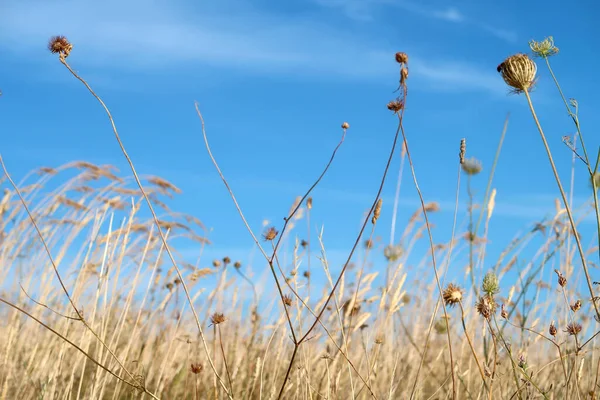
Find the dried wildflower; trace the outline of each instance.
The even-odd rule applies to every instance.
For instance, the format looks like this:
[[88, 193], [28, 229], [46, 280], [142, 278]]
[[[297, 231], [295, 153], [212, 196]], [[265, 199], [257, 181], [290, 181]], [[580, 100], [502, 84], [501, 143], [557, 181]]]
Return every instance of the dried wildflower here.
[[577, 300], [574, 304], [570, 306], [570, 307], [573, 312], [576, 312], [581, 309], [582, 305], [582, 304], [581, 300]]
[[563, 276], [561, 272], [555, 269], [555, 271], [558, 276], [558, 283], [561, 287], [565, 287], [567, 283], [567, 279]]
[[532, 40], [529, 43], [530, 48], [534, 54], [539, 57], [545, 58], [558, 54], [559, 50], [554, 44], [553, 38], [554, 37], [550, 36], [539, 42]]
[[487, 296], [480, 297], [476, 305], [476, 309], [479, 314], [486, 319], [489, 320], [494, 313], [495, 315], [497, 305], [494, 300], [491, 296], [485, 295]]
[[406, 53], [402, 52], [397, 52], [395, 55], [395, 60], [400, 64], [404, 64], [408, 63], [408, 56]]
[[293, 302], [293, 300], [291, 296], [289, 295], [284, 295], [282, 298], [283, 303], [287, 306], [292, 306]]
[[224, 260], [222, 260], [224, 265], [227, 266], [231, 261], [230, 257], [227, 256], [222, 259]]
[[451, 283], [447, 285], [447, 286], [443, 293], [443, 297], [444, 303], [448, 306], [452, 307], [459, 303], [462, 299], [463, 294], [463, 290], [458, 286]]
[[537, 67], [534, 61], [529, 58], [526, 54], [515, 54], [517, 55], [510, 56], [497, 67], [497, 71], [501, 74], [505, 82], [514, 89], [515, 93], [520, 93], [530, 89], [534, 83], [537, 70]]
[[263, 235], [264, 240], [266, 241], [270, 241], [274, 240], [277, 236], [278, 235], [278, 231], [273, 227], [269, 227]]
[[501, 317], [505, 319], [508, 319], [508, 313], [505, 308], [505, 304], [502, 304], [501, 309]]
[[221, 266], [221, 260], [215, 259], [212, 263], [213, 267], [217, 268]]
[[240, 261], [236, 261], [234, 264], [234, 267], [237, 269], [241, 268], [242, 265]]
[[177, 285], [181, 284], [181, 280], [179, 278], [175, 278], [177, 279], [174, 279], [173, 283], [176, 285]]
[[393, 100], [388, 103], [387, 106], [388, 109], [396, 114], [403, 109], [404, 105], [402, 101], [397, 99], [398, 100]]
[[480, 161], [473, 157], [472, 157], [468, 159], [465, 159], [461, 165], [462, 170], [468, 175], [475, 175], [479, 174], [482, 170], [482, 164]]
[[569, 335], [576, 335], [582, 331], [582, 327], [580, 324], [576, 323], [573, 322], [568, 324], [565, 330]]
[[306, 201], [306, 206], [308, 210], [312, 209], [313, 201], [312, 197], [309, 197]]
[[384, 255], [388, 261], [392, 261], [390, 262], [396, 261], [401, 257], [403, 253], [403, 248], [399, 245], [393, 245], [389, 244], [391, 245], [386, 246], [384, 250]]
[[382, 198], [380, 198], [377, 202], [375, 207], [372, 219], [372, 224], [376, 224], [377, 221], [380, 216], [382, 204]]
[[310, 271], [306, 270], [308, 271], [304, 271], [303, 274], [303, 276], [306, 278], [310, 278], [311, 274]]
[[307, 241], [303, 239], [304, 240], [301, 240], [300, 244], [302, 248], [306, 248], [308, 245], [308, 241]]
[[173, 283], [170, 282], [166, 284], [165, 286], [169, 291], [173, 291], [172, 290], [174, 286]]
[[350, 126], [348, 122], [343, 122], [341, 126], [342, 128], [342, 129], [346, 130], [349, 129]]
[[376, 344], [380, 345], [384, 343], [384, 341], [383, 337], [378, 337], [374, 339], [375, 344]]
[[223, 313], [214, 313], [210, 318], [212, 324], [214, 325], [218, 325], [224, 322], [225, 321], [225, 317]]
[[484, 293], [485, 293], [491, 297], [499, 292], [499, 285], [498, 278], [493, 271], [489, 271], [484, 277], [482, 285], [482, 289]]
[[549, 327], [549, 334], [554, 337], [555, 337], [557, 333], [557, 329], [554, 321], [552, 321]]
[[199, 374], [203, 369], [203, 365], [199, 363], [192, 363], [190, 366], [190, 371], [194, 374]]
[[65, 36], [59, 36], [52, 36], [48, 44], [48, 48], [51, 53], [56, 54], [58, 53], [61, 58], [65, 58], [69, 56], [69, 55], [72, 50], [73, 46], [68, 40]]

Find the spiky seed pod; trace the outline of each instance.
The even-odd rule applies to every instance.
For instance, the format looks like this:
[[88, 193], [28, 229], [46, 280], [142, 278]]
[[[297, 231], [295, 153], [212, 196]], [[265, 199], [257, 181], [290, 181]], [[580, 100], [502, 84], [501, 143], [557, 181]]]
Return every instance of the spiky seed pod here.
[[214, 325], [218, 325], [224, 322], [225, 321], [225, 317], [223, 313], [214, 313], [210, 318], [212, 324]]
[[534, 61], [525, 54], [517, 54], [507, 58], [497, 67], [497, 71], [501, 74], [506, 84], [513, 88], [516, 93], [521, 93], [530, 89], [533, 85], [536, 77], [537, 67]]
[[549, 36], [540, 42], [536, 42], [535, 40], [531, 40], [529, 43], [530, 48], [534, 54], [534, 55], [539, 57], [546, 58], [554, 55], [559, 52], [559, 48], [554, 45], [553, 37]]
[[342, 129], [346, 130], [349, 129], [350, 126], [348, 122], [343, 122], [341, 126], [342, 128]]
[[495, 315], [497, 305], [491, 296], [487, 296], [480, 297], [476, 305], [476, 309], [479, 314], [486, 319], [489, 320], [494, 313]]
[[48, 47], [49, 51], [54, 54], [58, 53], [61, 58], [65, 58], [69, 56], [69, 55], [72, 50], [73, 46], [68, 40], [65, 36], [58, 35], [60, 36], [54, 36], [49, 40]]
[[445, 304], [450, 307], [454, 306], [459, 303], [462, 299], [463, 295], [463, 290], [458, 286], [451, 283], [446, 287], [443, 293], [443, 299]]
[[565, 330], [569, 335], [576, 335], [582, 331], [582, 326], [579, 324], [574, 322], [568, 324]]
[[549, 334], [554, 337], [555, 337], [557, 333], [557, 329], [555, 325], [554, 321], [552, 321], [549, 327]]
[[380, 216], [382, 204], [382, 198], [379, 198], [379, 199], [376, 204], [373, 215], [371, 223], [375, 225]]
[[263, 237], [265, 241], [270, 241], [274, 240], [277, 236], [278, 235], [278, 231], [273, 227], [271, 227], [267, 229], [263, 235]]

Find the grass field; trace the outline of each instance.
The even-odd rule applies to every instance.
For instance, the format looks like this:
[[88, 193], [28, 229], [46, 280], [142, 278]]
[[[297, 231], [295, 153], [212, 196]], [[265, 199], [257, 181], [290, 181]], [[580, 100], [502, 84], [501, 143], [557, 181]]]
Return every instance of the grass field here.
[[[256, 272], [229, 256], [209, 261], [201, 254], [211, 244], [201, 217], [182, 214], [169, 208], [169, 199], [180, 194], [178, 186], [159, 177], [139, 175], [123, 144], [108, 107], [67, 61], [73, 47], [65, 37], [54, 37], [49, 44], [50, 52], [95, 96], [111, 121], [106, 134], [113, 134], [132, 170], [126, 172], [82, 161], [37, 169], [17, 184], [10, 175], [10, 165], [4, 165], [0, 213], [0, 399], [276, 399], [597, 399], [600, 388], [599, 311], [594, 278], [599, 258], [600, 211], [598, 205], [600, 151], [587, 147], [580, 131], [577, 103], [565, 98], [551, 68], [550, 57], [558, 52], [551, 38], [529, 44], [533, 55], [515, 54], [498, 65], [499, 76], [516, 95], [525, 97], [545, 150], [557, 183], [555, 215], [511, 239], [487, 237], [495, 205], [492, 164], [483, 198], [468, 197], [469, 231], [457, 230], [458, 202], [451, 236], [434, 243], [429, 218], [440, 206], [420, 196], [421, 205], [408, 220], [396, 220], [397, 204], [382, 204], [380, 195], [384, 184], [397, 185], [388, 165], [398, 156], [418, 191], [418, 170], [413, 169], [409, 141], [403, 122], [410, 89], [409, 56], [400, 52], [389, 56], [399, 67], [398, 96], [386, 105], [399, 124], [389, 153], [380, 156], [388, 160], [368, 213], [340, 272], [332, 273], [321, 237], [303, 238], [296, 234], [300, 222], [310, 224], [313, 202], [312, 191], [333, 163], [351, 125], [343, 121], [340, 141], [314, 184], [292, 205], [288, 216], [279, 224], [252, 232], [230, 186], [228, 206], [237, 208], [269, 276], [268, 283], [258, 285]], [[580, 170], [589, 181], [588, 207], [576, 209], [569, 204], [568, 182], [561, 182], [530, 94], [541, 66], [548, 68], [576, 131], [576, 141], [564, 139]], [[456, 143], [456, 198], [482, 170], [479, 161], [469, 156], [466, 142]], [[375, 240], [375, 231], [383, 210], [394, 219], [391, 246]], [[491, 239], [508, 243], [498, 259], [486, 259], [486, 246]], [[593, 240], [584, 242], [577, 233], [582, 218], [593, 218]], [[445, 276], [458, 255], [466, 260], [459, 282]], [[198, 248], [199, 258], [192, 263], [177, 250], [183, 246]], [[209, 138], [203, 130], [207, 152], [224, 184], [228, 184], [210, 150]], [[422, 241], [429, 248], [423, 255], [412, 250]], [[532, 255], [527, 262], [516, 263], [524, 249]], [[201, 111], [196, 105], [200, 125], [205, 128]], [[385, 264], [371, 262], [383, 255]], [[418, 276], [408, 266], [417, 264]]]

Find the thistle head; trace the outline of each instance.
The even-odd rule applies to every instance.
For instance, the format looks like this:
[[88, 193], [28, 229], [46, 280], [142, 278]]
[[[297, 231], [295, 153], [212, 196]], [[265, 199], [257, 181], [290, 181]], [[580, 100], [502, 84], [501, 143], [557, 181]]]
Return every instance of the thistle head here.
[[459, 303], [462, 299], [463, 295], [463, 290], [458, 286], [451, 283], [446, 287], [443, 293], [443, 297], [444, 303], [448, 306], [452, 307]]
[[499, 281], [497, 276], [493, 271], [489, 271], [484, 277], [482, 285], [482, 289], [484, 293], [491, 297], [499, 292]]

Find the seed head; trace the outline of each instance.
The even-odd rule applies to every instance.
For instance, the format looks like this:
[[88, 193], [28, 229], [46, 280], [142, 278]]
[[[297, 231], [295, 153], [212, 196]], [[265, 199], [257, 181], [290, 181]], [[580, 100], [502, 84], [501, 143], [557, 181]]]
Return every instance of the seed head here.
[[214, 325], [218, 325], [224, 322], [225, 321], [225, 317], [223, 313], [214, 313], [210, 318], [212, 324]]
[[266, 241], [270, 241], [274, 240], [277, 237], [278, 233], [278, 231], [274, 228], [276, 227], [271, 227], [267, 229], [263, 235], [264, 240]]
[[476, 309], [479, 314], [483, 317], [488, 320], [495, 314], [497, 306], [494, 300], [491, 296], [487, 295], [480, 298], [476, 305]]
[[461, 165], [462, 170], [468, 175], [474, 175], [479, 174], [482, 170], [482, 164], [480, 161], [473, 157], [472, 157], [468, 159], [465, 159]]
[[550, 36], [539, 42], [532, 40], [529, 43], [530, 48], [534, 54], [534, 55], [540, 57], [545, 58], [558, 54], [559, 50], [554, 44], [553, 38], [554, 37]]
[[450, 283], [446, 288], [443, 293], [443, 299], [445, 304], [450, 307], [454, 306], [462, 301], [463, 291], [459, 286]]
[[569, 335], [576, 335], [582, 331], [582, 326], [579, 324], [574, 322], [568, 324], [565, 330]]
[[48, 44], [48, 48], [51, 53], [56, 54], [58, 53], [61, 58], [65, 58], [69, 56], [70, 52], [72, 51], [73, 45], [69, 42], [65, 36], [59, 36], [52, 36]]
[[497, 71], [501, 74], [504, 80], [509, 86], [513, 88], [515, 93], [520, 93], [530, 89], [533, 85], [536, 77], [537, 67], [534, 61], [529, 58], [526, 54], [515, 54], [517, 55], [510, 56], [497, 67]]
[[501, 317], [505, 319], [508, 319], [508, 313], [505, 308], [505, 306], [506, 305], [502, 304], [501, 309]]
[[466, 150], [466, 140], [467, 139], [463, 138], [460, 143], [459, 160], [461, 165], [463, 164], [465, 160]]
[[221, 260], [215, 259], [214, 261], [213, 259], [212, 265], [213, 263], [213, 267], [217, 268], [221, 266]]
[[343, 122], [341, 126], [342, 128], [342, 129], [346, 130], [349, 129], [350, 126], [348, 122]]
[[404, 105], [402, 101], [397, 99], [398, 100], [393, 100], [388, 103], [387, 106], [388, 110], [392, 111], [395, 115], [396, 114], [403, 109]]
[[234, 264], [234, 267], [237, 269], [241, 268], [242, 265], [240, 261], [236, 261]]
[[557, 270], [555, 270], [555, 271], [558, 276], [558, 283], [561, 287], [565, 287], [567, 283], [567, 279], [563, 276], [561, 272]]
[[554, 321], [552, 321], [549, 327], [549, 334], [554, 337], [555, 337], [557, 333], [557, 329], [555, 325]]
[[306, 248], [308, 245], [308, 241], [307, 241], [303, 239], [304, 240], [301, 240], [300, 244], [302, 248]]
[[203, 365], [199, 363], [192, 363], [190, 366], [190, 371], [194, 374], [199, 374], [203, 369]]
[[224, 257], [222, 261], [223, 261], [224, 265], [227, 266], [231, 261], [231, 259], [227, 256], [225, 257]]
[[402, 52], [397, 52], [395, 55], [395, 60], [400, 64], [404, 64], [408, 63], [408, 56], [406, 53]]
[[491, 297], [499, 292], [499, 285], [498, 278], [494, 272], [490, 271], [484, 276], [482, 285], [482, 289], [484, 293]]
[[372, 220], [372, 224], [376, 224], [377, 221], [380, 216], [382, 204], [382, 198], [379, 198], [378, 202], [376, 204], [373, 215]]
[[570, 307], [573, 312], [576, 312], [581, 309], [582, 305], [582, 304], [581, 300], [577, 300], [574, 304], [570, 306]]
[[306, 278], [310, 278], [311, 274], [310, 275], [310, 271], [307, 270], [303, 272], [303, 276]]
[[289, 307], [292, 306], [293, 302], [293, 300], [291, 296], [289, 295], [284, 295], [282, 298], [283, 303], [287, 306]]

